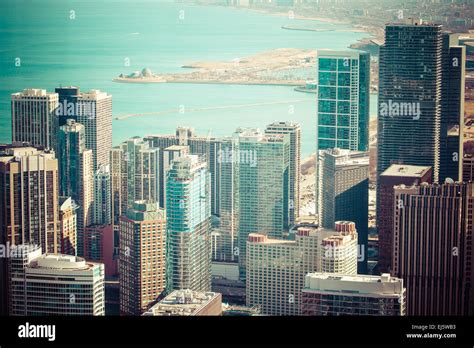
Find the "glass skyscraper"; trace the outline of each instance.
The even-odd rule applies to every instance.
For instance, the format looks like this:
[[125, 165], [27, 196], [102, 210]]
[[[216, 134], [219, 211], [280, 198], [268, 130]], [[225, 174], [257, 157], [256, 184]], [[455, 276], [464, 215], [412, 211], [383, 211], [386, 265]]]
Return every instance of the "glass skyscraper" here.
[[369, 106], [370, 86], [370, 56], [367, 52], [351, 51], [341, 51], [319, 50], [317, 54], [317, 82], [318, 86], [317, 103], [317, 150], [332, 148], [337, 148], [361, 151], [368, 151]]
[[71, 197], [77, 205], [77, 255], [82, 256], [84, 251], [84, 229], [92, 223], [93, 215], [94, 190], [93, 187], [93, 154], [92, 150], [86, 149], [85, 134], [85, 127], [81, 124], [69, 119], [66, 124], [60, 127], [58, 140], [59, 156], [59, 171], [60, 195], [66, 197]]
[[239, 163], [239, 252], [240, 278], [245, 280], [245, 266], [246, 242], [249, 234], [256, 232], [276, 238], [282, 238], [283, 232], [288, 225], [288, 205], [290, 189], [288, 183], [289, 168], [290, 138], [289, 134], [263, 134], [257, 129], [238, 129], [235, 135], [238, 139], [238, 151], [234, 153], [233, 160]]
[[187, 289], [198, 291], [211, 291], [211, 216], [210, 193], [210, 175], [207, 169], [207, 163], [199, 155], [186, 155], [174, 160], [168, 174], [166, 189], [167, 209], [167, 245], [166, 249], [167, 273], [167, 279], [166, 288], [168, 293], [174, 290]]

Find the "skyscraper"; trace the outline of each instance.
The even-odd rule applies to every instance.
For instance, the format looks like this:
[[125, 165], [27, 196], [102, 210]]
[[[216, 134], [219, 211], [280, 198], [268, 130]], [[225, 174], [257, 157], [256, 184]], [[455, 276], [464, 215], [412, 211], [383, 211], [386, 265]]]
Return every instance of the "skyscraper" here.
[[463, 151], [464, 125], [465, 75], [466, 53], [466, 47], [459, 44], [459, 34], [443, 34], [443, 51], [444, 55], [443, 64], [443, 93], [441, 127], [441, 133], [440, 176], [440, 182], [444, 182], [445, 178], [450, 178], [455, 181], [462, 180], [462, 160], [464, 156]]
[[288, 225], [288, 207], [289, 187], [288, 183], [290, 140], [289, 134], [272, 134], [264, 135], [257, 129], [238, 129], [235, 134], [238, 142], [238, 152], [234, 157], [234, 161], [238, 161], [239, 165], [239, 253], [240, 275], [241, 279], [245, 279], [245, 267], [246, 243], [248, 235], [256, 232], [280, 239]]
[[368, 151], [369, 112], [370, 80], [370, 56], [367, 52], [318, 50], [317, 55], [317, 82], [318, 86], [317, 107], [318, 112], [317, 119], [317, 150], [332, 148], [339, 148], [357, 151]]
[[84, 233], [84, 258], [89, 261], [96, 262], [104, 264], [105, 274], [106, 277], [112, 277], [117, 275], [118, 269], [117, 265], [118, 263], [118, 258], [115, 254], [115, 239], [113, 226], [109, 224], [101, 225], [91, 225], [85, 228]]
[[160, 190], [159, 195], [160, 199], [159, 201], [161, 207], [166, 208], [166, 186], [167, 174], [174, 160], [189, 153], [189, 147], [182, 145], [173, 145], [160, 150], [159, 153], [160, 158], [159, 167], [159, 184]]
[[323, 273], [309, 273], [305, 279], [305, 285], [302, 291], [301, 313], [305, 316], [337, 316], [341, 315], [352, 316], [360, 315], [363, 316], [405, 316], [406, 306], [405, 290], [403, 287], [403, 280], [393, 277], [388, 274], [383, 274], [379, 276], [355, 275], [346, 275]]
[[164, 210], [160, 209], [158, 203], [150, 201], [136, 201], [132, 208], [128, 209], [127, 214], [120, 218], [120, 260], [119, 264], [120, 288], [120, 313], [131, 315], [139, 315], [146, 311], [149, 305], [164, 291], [166, 283], [166, 259], [165, 254], [167, 221]]
[[93, 223], [99, 225], [107, 225], [112, 224], [112, 212], [111, 189], [111, 180], [110, 165], [102, 165], [95, 171], [94, 178], [94, 193], [93, 216]]
[[407, 292], [407, 315], [474, 315], [474, 289], [472, 282], [474, 259], [472, 233], [473, 229], [474, 183], [448, 183], [443, 185], [422, 183], [421, 185], [408, 187], [404, 185], [396, 186], [394, 193], [394, 229], [392, 261], [393, 267], [392, 274], [403, 279]]
[[72, 86], [62, 87], [63, 86], [55, 88], [55, 91], [58, 95], [59, 104], [56, 113], [58, 117], [59, 126], [65, 125], [68, 119], [73, 119], [77, 121], [77, 110], [76, 112], [77, 104], [77, 100], [80, 94], [80, 90], [79, 87]]
[[239, 254], [238, 249], [239, 208], [239, 161], [237, 161], [239, 150], [238, 140], [233, 137], [230, 137], [221, 139], [221, 147], [218, 154], [218, 161], [220, 169], [220, 197], [219, 220], [218, 226], [213, 230], [212, 237], [212, 257], [214, 261], [231, 262], [237, 262]]
[[102, 264], [92, 263], [80, 257], [68, 255], [54, 254], [41, 254], [41, 249], [33, 246], [20, 245], [15, 248], [20, 249], [9, 261], [9, 269], [10, 283], [9, 287], [10, 297], [10, 315], [23, 316], [57, 316], [74, 315], [101, 316], [105, 314], [104, 268]]
[[357, 263], [359, 255], [358, 250], [358, 235], [355, 223], [348, 221], [336, 221], [334, 225], [335, 232], [334, 234], [323, 239], [322, 246], [321, 271], [327, 273], [353, 274], [357, 274]]
[[[272, 315], [300, 315], [301, 305], [301, 291], [304, 286], [304, 278], [307, 273], [317, 271], [348, 271], [352, 274], [356, 274], [357, 264], [357, 234], [354, 227], [343, 232], [339, 224], [348, 225], [340, 221], [336, 225], [337, 232], [333, 229], [313, 228], [302, 227], [297, 230], [295, 240], [289, 240], [269, 238], [265, 235], [253, 233], [248, 236], [247, 245], [247, 263], [246, 296], [247, 306], [260, 306], [263, 314]], [[334, 245], [337, 239], [338, 244]]]
[[142, 200], [159, 201], [159, 187], [158, 183], [159, 169], [159, 148], [150, 148], [149, 144], [138, 137], [134, 137], [113, 148], [110, 154], [111, 158], [112, 212], [114, 226], [118, 226], [120, 216], [125, 214], [128, 209], [132, 207], [135, 201]]
[[379, 176], [393, 163], [433, 167], [433, 182], [443, 182], [447, 175], [455, 176], [454, 180], [458, 179], [462, 154], [459, 138], [462, 130], [464, 78], [463, 65], [463, 49], [454, 46], [447, 34], [443, 33], [440, 25], [414, 22], [410, 24], [388, 24], [385, 30], [385, 43], [380, 49], [379, 104], [378, 121], [378, 149], [377, 172]]
[[93, 171], [97, 170], [99, 166], [109, 164], [110, 159], [109, 152], [112, 147], [112, 96], [99, 90], [93, 90], [81, 93], [79, 88], [71, 86], [69, 87], [59, 87], [54, 90], [59, 96], [59, 104], [56, 113], [58, 116], [60, 125], [64, 125], [67, 119], [72, 119], [84, 125], [85, 129], [86, 148], [92, 150], [93, 154]]
[[77, 121], [85, 126], [86, 143], [86, 147], [92, 150], [94, 163], [93, 170], [98, 169], [100, 165], [108, 165], [110, 160], [109, 153], [112, 147], [112, 96], [104, 92], [97, 90], [93, 90], [79, 94], [77, 100]]
[[320, 204], [318, 204], [319, 210], [319, 220], [322, 227], [328, 228], [332, 228], [336, 221], [346, 220], [355, 222], [357, 230], [361, 256], [358, 267], [359, 273], [366, 273], [367, 269], [368, 241], [368, 222], [369, 156], [367, 152], [363, 152], [339, 149], [334, 149], [321, 150], [319, 153], [319, 167], [320, 183], [319, 194]]
[[163, 150], [174, 145], [190, 147], [188, 153], [194, 155], [199, 155], [204, 157], [207, 164], [208, 171], [211, 177], [210, 191], [211, 203], [211, 214], [219, 216], [220, 201], [219, 189], [220, 181], [218, 155], [221, 143], [219, 138], [211, 137], [210, 133], [206, 136], [198, 136], [193, 128], [187, 127], [177, 127], [176, 131], [174, 135], [153, 135], [145, 137], [144, 140], [149, 142], [151, 147], [157, 147]]
[[210, 175], [207, 169], [207, 164], [198, 155], [187, 155], [174, 160], [168, 174], [166, 191], [167, 203], [167, 245], [166, 249], [167, 275], [167, 292], [180, 289], [188, 289], [196, 291], [210, 291], [211, 287], [211, 220], [210, 197]]
[[289, 183], [289, 194], [288, 215], [289, 213], [288, 223], [289, 227], [293, 226], [299, 216], [299, 211], [301, 172], [301, 132], [300, 125], [292, 122], [275, 122], [266, 126], [265, 134], [290, 134], [290, 153], [288, 177]]
[[422, 183], [432, 183], [432, 172], [431, 167], [393, 164], [380, 175], [378, 183], [379, 197], [380, 200], [377, 205], [377, 224], [379, 249], [378, 270], [382, 273], [386, 273], [391, 271], [392, 267], [391, 263], [393, 250], [393, 235], [394, 193], [394, 186], [403, 184], [408, 186], [419, 185]]
[[53, 152], [29, 147], [17, 147], [8, 145], [0, 149], [0, 243], [4, 245], [8, 242], [12, 245], [31, 243], [40, 245], [44, 252], [55, 253], [59, 252], [59, 211], [58, 162]]
[[22, 92], [11, 94], [12, 126], [12, 142], [27, 142], [32, 146], [56, 150], [57, 143], [58, 117], [55, 112], [58, 106], [58, 95], [55, 93], [49, 93], [45, 90], [39, 89], [26, 89]]
[[[57, 178], [58, 164], [53, 151], [44, 151], [30, 147], [17, 147], [10, 145], [0, 146], [0, 244], [6, 246], [27, 243], [37, 244], [46, 252], [58, 252], [60, 245], [58, 194], [59, 189]], [[6, 258], [0, 258], [0, 313], [5, 315], [8, 311], [8, 292], [7, 265]]]
[[60, 127], [59, 136], [59, 178], [61, 196], [71, 197], [77, 205], [77, 255], [84, 256], [84, 229], [93, 222], [93, 203], [94, 199], [93, 180], [93, 151], [86, 148], [85, 137], [85, 128], [82, 124], [76, 123], [73, 119], [69, 119], [66, 124]]

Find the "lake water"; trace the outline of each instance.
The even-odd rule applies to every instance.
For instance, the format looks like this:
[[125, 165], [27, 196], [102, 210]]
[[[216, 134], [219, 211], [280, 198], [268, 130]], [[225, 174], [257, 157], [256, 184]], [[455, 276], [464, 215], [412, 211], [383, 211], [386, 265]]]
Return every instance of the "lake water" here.
[[[318, 32], [283, 30], [280, 26], [295, 24], [294, 19], [232, 8], [188, 5], [170, 2], [109, 0], [92, 1], [84, 0], [79, 2], [43, 0], [39, 1], [1, 0], [0, 5], [0, 142], [11, 142], [11, 125], [10, 94], [28, 88], [40, 88], [52, 91], [58, 86], [76, 85], [83, 90], [100, 89], [113, 95], [113, 117], [125, 114], [155, 112], [167, 110], [182, 110], [159, 115], [113, 121], [113, 139], [114, 145], [134, 135], [161, 134], [174, 133], [176, 126], [190, 126], [195, 128], [198, 134], [222, 136], [229, 135], [238, 127], [261, 127], [278, 119], [299, 122], [302, 127], [302, 153], [305, 157], [315, 151], [315, 95], [297, 92], [291, 87], [228, 85], [172, 84], [136, 84], [116, 83], [111, 80], [121, 73], [127, 73], [147, 67], [154, 72], [179, 72], [183, 64], [201, 60], [230, 60], [277, 48], [334, 49], [342, 50], [367, 34], [355, 32]], [[297, 20], [299, 26], [309, 24], [323, 28], [346, 28], [340, 25]], [[195, 108], [225, 107], [207, 111], [191, 111]], [[371, 103], [372, 115], [377, 101], [374, 97]]]

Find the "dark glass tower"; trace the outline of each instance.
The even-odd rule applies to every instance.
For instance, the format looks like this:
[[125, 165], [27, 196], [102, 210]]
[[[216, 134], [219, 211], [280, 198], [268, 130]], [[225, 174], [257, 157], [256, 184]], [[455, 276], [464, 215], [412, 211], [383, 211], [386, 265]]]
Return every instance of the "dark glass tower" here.
[[462, 156], [460, 145], [460, 138], [464, 105], [464, 48], [457, 46], [457, 38], [442, 32], [442, 25], [428, 24], [413, 24], [390, 24], [386, 26], [385, 43], [380, 49], [379, 101], [378, 124], [378, 149], [377, 170], [378, 176], [394, 163], [424, 166], [431, 166], [433, 170], [433, 181], [443, 183], [447, 176], [457, 180], [460, 174], [460, 160]]

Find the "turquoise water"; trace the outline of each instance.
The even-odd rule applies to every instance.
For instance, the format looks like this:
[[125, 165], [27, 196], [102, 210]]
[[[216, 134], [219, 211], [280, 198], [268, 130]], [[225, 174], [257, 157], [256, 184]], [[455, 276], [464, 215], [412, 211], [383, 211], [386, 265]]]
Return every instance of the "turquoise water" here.
[[[125, 114], [155, 112], [167, 110], [182, 110], [159, 115], [113, 120], [113, 140], [115, 145], [131, 136], [174, 132], [178, 125], [195, 127], [198, 134], [229, 135], [239, 126], [262, 127], [276, 120], [291, 120], [302, 124], [302, 152], [305, 157], [314, 151], [315, 113], [314, 95], [295, 92], [292, 87], [179, 84], [135, 84], [115, 83], [111, 80], [121, 73], [128, 73], [148, 66], [154, 72], [178, 72], [181, 66], [192, 61], [240, 58], [266, 50], [285, 47], [315, 49], [323, 48], [344, 49], [367, 34], [348, 32], [311, 32], [284, 30], [280, 26], [292, 24], [296, 20], [232, 8], [197, 6], [154, 1], [121, 1], [103, 0], [99, 1], [1, 0], [0, 5], [0, 142], [11, 142], [10, 94], [28, 88], [41, 88], [53, 91], [56, 86], [77, 85], [83, 90], [100, 89], [113, 95], [113, 117]], [[196, 108], [220, 107], [232, 107], [203, 111], [191, 111]], [[320, 28], [336, 26], [326, 23], [315, 23]], [[16, 58], [20, 58], [22, 66], [15, 66]], [[309, 24], [311, 22], [298, 20], [298, 24]], [[124, 66], [128, 60], [131, 66]]]

